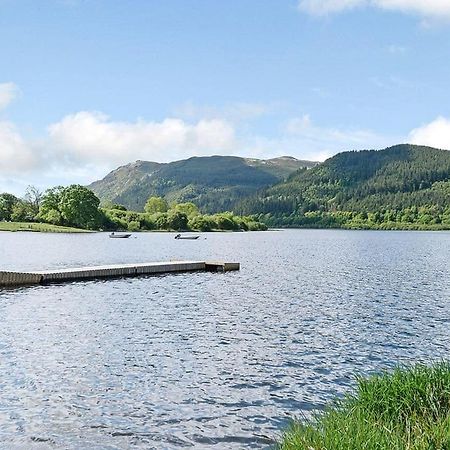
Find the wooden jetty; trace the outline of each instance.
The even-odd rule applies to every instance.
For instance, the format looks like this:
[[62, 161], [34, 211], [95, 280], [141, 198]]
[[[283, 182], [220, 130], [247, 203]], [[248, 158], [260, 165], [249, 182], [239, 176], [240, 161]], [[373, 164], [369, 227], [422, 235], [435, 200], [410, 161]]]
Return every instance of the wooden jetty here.
[[139, 276], [198, 271], [233, 271], [241, 269], [239, 263], [197, 261], [171, 261], [169, 262], [160, 262], [129, 264], [73, 268], [69, 268], [54, 270], [22, 272], [8, 271], [0, 271], [0, 287], [11, 286], [20, 286], [53, 283], [58, 283], [81, 280], [107, 278], [132, 277]]

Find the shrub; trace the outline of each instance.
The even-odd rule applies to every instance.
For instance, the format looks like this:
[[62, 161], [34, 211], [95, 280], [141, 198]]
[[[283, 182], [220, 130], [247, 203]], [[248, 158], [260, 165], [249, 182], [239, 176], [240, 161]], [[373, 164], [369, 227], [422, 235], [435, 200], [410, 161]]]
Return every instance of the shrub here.
[[156, 225], [155, 220], [154, 220], [152, 215], [150, 214], [142, 214], [141, 217], [141, 228], [147, 230], [154, 230], [156, 229]]
[[188, 223], [188, 227], [193, 230], [204, 231], [211, 231], [214, 227], [215, 223], [211, 220], [209, 216], [204, 216], [198, 215], [200, 216], [195, 216], [190, 219]]
[[167, 224], [168, 228], [178, 231], [185, 230], [188, 228], [188, 218], [186, 214], [187, 213], [172, 210], [168, 213], [167, 220]]
[[221, 230], [235, 230], [239, 229], [239, 225], [234, 221], [232, 215], [218, 214], [214, 216], [215, 221], [217, 224], [217, 228]]
[[169, 228], [168, 221], [167, 213], [158, 213], [153, 215], [154, 220], [156, 225], [156, 228], [160, 230], [164, 230]]
[[61, 225], [63, 221], [62, 217], [59, 211], [54, 209], [50, 209], [44, 214], [40, 216], [40, 220], [41, 219], [45, 222], [55, 225]]
[[128, 221], [127, 227], [128, 231], [139, 231], [140, 229], [140, 223], [137, 221], [130, 221], [129, 223]]

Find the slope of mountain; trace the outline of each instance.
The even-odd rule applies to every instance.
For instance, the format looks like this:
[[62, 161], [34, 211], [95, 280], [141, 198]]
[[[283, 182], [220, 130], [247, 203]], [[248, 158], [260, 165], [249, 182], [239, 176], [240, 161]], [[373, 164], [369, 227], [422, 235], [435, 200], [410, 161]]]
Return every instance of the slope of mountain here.
[[308, 171], [298, 170], [286, 180], [242, 201], [238, 209], [245, 213], [260, 213], [267, 214], [272, 224], [302, 225], [314, 222], [315, 217], [319, 222], [325, 217], [344, 217], [339, 212], [359, 213], [362, 221], [370, 213], [378, 214], [378, 220], [385, 221], [388, 216], [390, 221], [407, 220], [408, 216], [425, 222], [431, 220], [439, 222], [448, 213], [450, 220], [450, 151], [427, 147], [404, 144], [377, 151], [373, 150], [356, 151], [340, 153]]
[[151, 196], [163, 196], [169, 201], [183, 202], [190, 201], [196, 203], [203, 212], [215, 212], [233, 209], [236, 203], [247, 196], [287, 178], [290, 174], [301, 167], [313, 167], [316, 163], [308, 161], [302, 161], [288, 156], [266, 160], [262, 160], [227, 156], [213, 156], [209, 157], [194, 157], [184, 160], [163, 164], [153, 162], [139, 161], [121, 167], [109, 173], [104, 179], [94, 182], [89, 186], [99, 197], [104, 202], [108, 201], [121, 204], [130, 209], [142, 210], [147, 199]]
[[274, 158], [266, 160], [257, 159], [245, 158], [245, 161], [248, 165], [262, 170], [277, 177], [282, 180], [287, 178], [290, 174], [294, 172], [300, 168], [311, 168], [318, 164], [317, 162], [313, 162], [305, 160], [299, 160], [293, 157], [289, 156], [281, 156], [283, 157]]

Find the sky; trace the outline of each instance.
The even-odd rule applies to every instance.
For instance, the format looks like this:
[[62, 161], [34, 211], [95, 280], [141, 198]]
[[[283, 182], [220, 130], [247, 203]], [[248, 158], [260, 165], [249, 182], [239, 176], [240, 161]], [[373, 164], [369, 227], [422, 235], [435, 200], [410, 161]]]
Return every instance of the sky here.
[[21, 195], [29, 183], [44, 189], [58, 184], [90, 183], [120, 165], [140, 159], [164, 162], [196, 156], [219, 154], [266, 158], [289, 155], [302, 159], [321, 161], [341, 151], [380, 148], [407, 142], [450, 149], [450, 0], [0, 0], [0, 190]]

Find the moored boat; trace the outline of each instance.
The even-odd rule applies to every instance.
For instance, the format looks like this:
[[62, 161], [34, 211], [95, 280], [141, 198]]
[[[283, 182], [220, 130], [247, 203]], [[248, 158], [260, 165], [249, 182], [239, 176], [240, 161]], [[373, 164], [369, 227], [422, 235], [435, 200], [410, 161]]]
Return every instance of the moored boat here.
[[197, 235], [187, 235], [177, 234], [175, 237], [175, 239], [180, 240], [195, 240], [199, 238], [201, 236]]
[[131, 234], [127, 234], [121, 233], [117, 234], [114, 232], [113, 232], [109, 234], [110, 239], [111, 238], [128, 238], [132, 235]]

